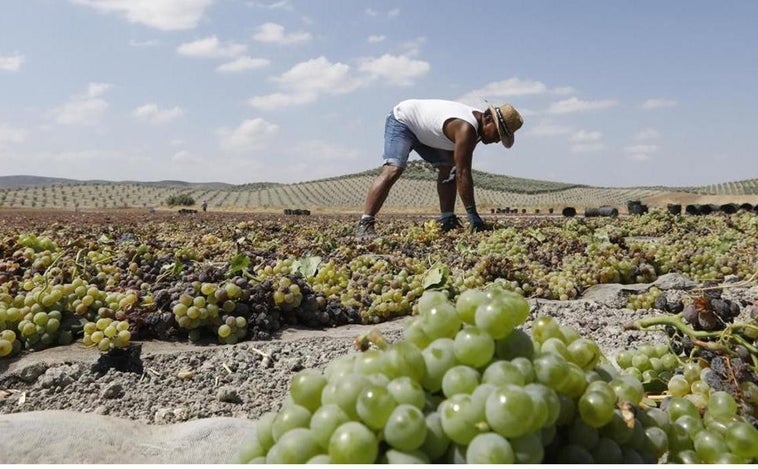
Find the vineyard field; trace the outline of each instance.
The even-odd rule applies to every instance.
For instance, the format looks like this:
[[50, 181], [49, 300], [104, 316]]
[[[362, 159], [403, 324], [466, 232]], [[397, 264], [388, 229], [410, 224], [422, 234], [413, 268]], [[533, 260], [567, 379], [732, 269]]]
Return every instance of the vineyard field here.
[[[289, 208], [298, 208], [324, 212], [358, 212], [362, 209], [368, 188], [379, 170], [374, 170], [332, 178], [290, 184], [254, 183], [241, 185], [186, 183], [174, 181], [152, 182], [87, 182], [25, 177], [0, 177], [0, 208], [34, 208], [74, 210], [121, 209], [128, 208], [168, 208], [165, 203], [169, 197], [186, 194], [193, 199], [198, 207], [206, 201], [210, 210], [276, 212]], [[543, 213], [552, 208], [557, 214], [566, 206], [582, 208], [610, 205], [622, 210], [630, 199], [664, 207], [666, 203], [717, 203], [758, 204], [758, 179], [730, 182], [699, 187], [638, 187], [618, 188], [598, 187], [519, 178], [474, 171], [477, 201], [481, 212], [506, 207], [515, 207], [530, 213], [540, 209]], [[434, 170], [421, 162], [413, 160], [388, 197], [384, 210], [397, 212], [434, 213], [438, 208]]]

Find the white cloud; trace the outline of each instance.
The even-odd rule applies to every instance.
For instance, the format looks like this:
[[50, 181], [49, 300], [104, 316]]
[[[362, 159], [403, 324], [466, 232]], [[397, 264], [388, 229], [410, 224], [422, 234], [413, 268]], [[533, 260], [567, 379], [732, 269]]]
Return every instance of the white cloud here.
[[110, 84], [94, 82], [88, 84], [86, 96], [90, 98], [95, 98], [100, 96], [104, 94], [111, 86]]
[[675, 99], [656, 98], [652, 98], [644, 101], [640, 106], [643, 110], [649, 110], [663, 108], [675, 107], [678, 103]]
[[71, 125], [95, 125], [99, 123], [102, 115], [108, 107], [108, 103], [100, 97], [109, 89], [111, 85], [103, 83], [89, 83], [86, 93], [79, 95], [75, 95], [67, 102], [61, 106], [50, 110], [47, 115], [58, 124]]
[[140, 40], [131, 39], [128, 44], [133, 47], [151, 47], [156, 46], [160, 43], [159, 42], [158, 40], [144, 40], [140, 41]]
[[549, 91], [547, 86], [543, 83], [539, 81], [527, 80], [523, 80], [517, 77], [513, 77], [508, 79], [489, 83], [480, 88], [468, 92], [457, 100], [472, 105], [479, 106], [483, 104], [483, 99], [486, 99], [494, 104], [500, 104], [493, 101], [511, 97], [543, 94]]
[[398, 16], [400, 12], [399, 8], [390, 9], [386, 13], [382, 12], [380, 12], [371, 8], [366, 8], [365, 13], [369, 16], [376, 17], [381, 15], [385, 15], [388, 17], [394, 17]]
[[426, 37], [418, 37], [414, 39], [400, 43], [399, 48], [405, 56], [410, 56], [414, 57], [419, 55], [421, 48], [426, 42]]
[[180, 150], [172, 155], [171, 160], [176, 163], [202, 163], [203, 159], [197, 156], [186, 150]]
[[556, 124], [549, 120], [543, 120], [536, 125], [530, 126], [526, 132], [529, 136], [548, 137], [552, 137], [570, 134], [572, 132], [572, 128], [567, 126]]
[[270, 63], [269, 59], [256, 58], [252, 58], [248, 56], [242, 56], [233, 61], [221, 65], [216, 68], [217, 72], [227, 73], [255, 69], [266, 68]]
[[424, 61], [414, 60], [404, 56], [395, 56], [386, 54], [381, 57], [363, 60], [359, 66], [359, 70], [367, 73], [373, 78], [378, 78], [383, 80], [390, 84], [395, 85], [408, 86], [414, 84], [414, 80], [426, 74], [430, 68], [429, 63]]
[[220, 141], [220, 146], [224, 151], [239, 152], [243, 152], [258, 149], [264, 146], [268, 139], [277, 133], [279, 129], [277, 125], [271, 123], [261, 118], [244, 120], [239, 126], [233, 129], [222, 128], [217, 131]]
[[640, 145], [636, 145], [625, 147], [624, 150], [629, 156], [629, 158], [638, 161], [645, 161], [649, 160], [652, 154], [657, 152], [659, 148], [657, 145], [649, 144], [642, 144]]
[[25, 60], [25, 56], [21, 54], [15, 53], [9, 56], [4, 56], [0, 55], [0, 70], [14, 72], [18, 71]]
[[281, 75], [271, 79], [281, 87], [279, 91], [268, 95], [256, 96], [248, 101], [251, 106], [263, 110], [273, 110], [279, 108], [313, 102], [322, 94], [342, 94], [351, 92], [376, 79], [381, 79], [392, 85], [405, 85], [412, 84], [414, 79], [426, 73], [429, 68], [428, 63], [401, 56], [384, 55], [383, 57], [363, 59], [358, 66], [357, 74], [349, 65], [342, 63], [333, 63], [323, 56], [299, 63]]
[[283, 0], [266, 4], [268, 3], [253, 1], [247, 2], [247, 5], [270, 9], [284, 9], [292, 11], [294, 9], [288, 0]]
[[329, 162], [352, 160], [356, 160], [360, 154], [358, 150], [348, 148], [329, 142], [318, 140], [314, 140], [301, 143], [295, 147], [296, 154], [307, 155], [308, 161]]
[[602, 133], [598, 131], [592, 131], [580, 130], [571, 135], [570, 140], [572, 142], [580, 143], [595, 142], [599, 141], [602, 137]]
[[650, 159], [650, 155], [648, 154], [642, 153], [638, 153], [636, 154], [631, 154], [628, 158], [638, 161], [646, 161]]
[[152, 124], [162, 124], [170, 122], [182, 116], [183, 112], [181, 108], [177, 107], [161, 110], [155, 103], [149, 103], [136, 108], [133, 112], [134, 116], [139, 119], [145, 120]]
[[546, 85], [540, 81], [523, 80], [515, 77], [504, 80], [489, 83], [477, 91], [482, 92], [486, 96], [500, 97], [519, 96], [538, 94], [546, 93], [547, 89]]
[[28, 133], [25, 129], [11, 127], [0, 124], [0, 144], [5, 143], [20, 143], [26, 140]]
[[311, 92], [320, 93], [341, 94], [355, 90], [363, 84], [361, 80], [351, 77], [351, 66], [341, 63], [332, 63], [322, 56], [295, 65], [289, 70], [274, 80], [286, 89], [306, 93]]
[[222, 43], [217, 36], [214, 35], [188, 43], [184, 43], [177, 47], [177, 53], [185, 56], [197, 58], [232, 58], [237, 57], [245, 53], [247, 48], [244, 44], [240, 44], [232, 42]]
[[521, 114], [523, 118], [539, 116], [541, 114], [540, 113], [530, 108], [523, 107], [519, 107], [518, 110], [519, 114]]
[[129, 22], [138, 23], [161, 30], [185, 30], [195, 28], [203, 16], [206, 8], [213, 4], [214, 0], [70, 0], [72, 3], [92, 7], [101, 12], [110, 13], [114, 12], [125, 16]]
[[267, 95], [254, 97], [249, 99], [248, 102], [252, 107], [261, 110], [274, 110], [295, 105], [307, 104], [316, 100], [318, 96], [316, 93], [311, 92], [307, 93], [275, 93]]
[[368, 40], [369, 43], [378, 43], [384, 41], [386, 38], [386, 36], [382, 35], [370, 35], [367, 40]]
[[576, 97], [573, 97], [566, 100], [555, 102], [550, 105], [547, 111], [548, 114], [564, 114], [577, 112], [581, 112], [606, 109], [614, 106], [618, 104], [616, 100], [608, 100], [586, 101], [581, 100]]
[[575, 154], [580, 153], [591, 153], [600, 151], [605, 149], [605, 144], [598, 142], [594, 142], [592, 143], [580, 143], [571, 145], [570, 151]]
[[625, 147], [624, 150], [628, 153], [654, 153], [659, 149], [658, 145], [646, 145], [636, 145]]
[[311, 39], [311, 34], [303, 31], [286, 34], [284, 26], [274, 23], [269, 22], [259, 26], [258, 31], [253, 35], [253, 39], [260, 42], [283, 44], [288, 45], [308, 41]]
[[550, 91], [552, 94], [561, 95], [571, 94], [576, 93], [576, 91], [573, 87], [567, 86], [561, 86], [563, 87], [558, 87], [554, 88]]
[[634, 138], [638, 141], [653, 140], [660, 138], [661, 135], [659, 131], [651, 128], [641, 130], [635, 134]]

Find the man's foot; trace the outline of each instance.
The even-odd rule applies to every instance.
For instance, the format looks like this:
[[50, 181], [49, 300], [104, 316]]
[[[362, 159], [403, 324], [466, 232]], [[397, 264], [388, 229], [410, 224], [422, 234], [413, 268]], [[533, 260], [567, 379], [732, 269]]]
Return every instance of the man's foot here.
[[491, 231], [495, 228], [490, 224], [483, 221], [482, 222], [473, 224], [470, 227], [470, 232], [473, 233], [478, 232]]
[[452, 230], [456, 230], [462, 228], [463, 226], [460, 221], [460, 219], [456, 216], [452, 216], [443, 218], [439, 221], [442, 232], [447, 232]]
[[357, 224], [355, 228], [355, 235], [356, 239], [361, 240], [368, 240], [377, 237], [375, 229], [375, 219], [371, 218], [366, 219], [361, 219]]

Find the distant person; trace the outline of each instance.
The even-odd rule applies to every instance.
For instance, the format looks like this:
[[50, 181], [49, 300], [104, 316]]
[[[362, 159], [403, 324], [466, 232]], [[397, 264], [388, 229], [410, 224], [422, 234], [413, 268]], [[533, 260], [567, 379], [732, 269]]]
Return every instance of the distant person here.
[[362, 239], [375, 237], [375, 217], [384, 203], [393, 185], [405, 170], [411, 149], [415, 151], [425, 160], [438, 170], [437, 187], [441, 213], [439, 221], [442, 231], [448, 231], [463, 227], [454, 212], [456, 192], [463, 202], [472, 232], [488, 230], [492, 227], [485, 223], [477, 212], [471, 168], [474, 149], [480, 141], [485, 144], [500, 142], [508, 149], [514, 144], [514, 134], [523, 124], [523, 119], [514, 107], [507, 103], [497, 108], [490, 105], [483, 111], [467, 105], [451, 101], [430, 99], [411, 99], [398, 103], [386, 118], [384, 144], [384, 163], [381, 174], [372, 183], [367, 196], [363, 214], [355, 229], [355, 238]]
[[207, 211], [207, 202], [205, 201], [203, 201], [201, 207], [202, 207], [202, 211], [205, 212]]

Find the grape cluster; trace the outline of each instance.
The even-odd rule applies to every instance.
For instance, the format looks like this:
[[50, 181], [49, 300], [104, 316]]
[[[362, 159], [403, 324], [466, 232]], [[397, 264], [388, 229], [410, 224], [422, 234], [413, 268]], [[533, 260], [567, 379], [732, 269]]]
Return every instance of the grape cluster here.
[[67, 344], [72, 342], [73, 338], [69, 331], [60, 331], [63, 314], [59, 311], [54, 310], [49, 312], [44, 311], [28, 312], [18, 324], [17, 328], [24, 343], [24, 347], [29, 349], [34, 348], [43, 348], [55, 344]]
[[696, 330], [712, 331], [715, 330], [723, 330], [727, 324], [731, 323], [740, 314], [740, 308], [739, 304], [730, 300], [721, 298], [719, 293], [696, 296], [691, 302], [684, 306], [683, 313], [684, 320]]
[[615, 360], [618, 367], [625, 373], [633, 376], [643, 382], [651, 382], [655, 380], [660, 380], [663, 384], [669, 381], [681, 364], [678, 357], [670, 348], [668, 344], [664, 343], [644, 343], [634, 347], [621, 351], [616, 355]]
[[627, 300], [627, 308], [636, 310], [641, 309], [651, 309], [660, 303], [658, 299], [662, 297], [662, 292], [657, 286], [653, 286], [643, 292], [635, 294], [630, 294]]
[[21, 343], [17, 338], [15, 332], [9, 329], [4, 330], [0, 331], [0, 357], [5, 357], [18, 352], [22, 347]]
[[96, 346], [101, 352], [106, 352], [114, 348], [126, 348], [130, 343], [131, 335], [129, 322], [115, 320], [108, 318], [102, 318], [94, 322], [88, 322], [83, 325], [83, 344], [86, 346]]
[[[552, 317], [536, 317], [529, 334], [520, 327], [529, 314], [529, 305], [521, 296], [494, 285], [486, 290], [466, 289], [452, 304], [447, 293], [428, 291], [418, 301], [419, 314], [410, 318], [402, 339], [390, 344], [375, 330], [356, 341], [360, 351], [336, 358], [321, 371], [306, 368], [295, 375], [281, 409], [264, 414], [257, 423], [256, 437], [247, 443], [240, 456], [241, 462], [290, 464], [303, 463], [542, 463], [587, 463], [656, 462], [667, 456], [674, 461], [749, 462], [758, 457], [758, 431], [735, 414], [727, 398], [712, 393], [713, 417], [722, 427], [706, 427], [690, 400], [671, 397], [665, 410], [645, 404], [644, 386], [634, 374], [621, 372], [602, 362], [601, 351], [593, 341], [582, 337], [575, 328], [561, 325]], [[664, 351], [651, 345], [648, 352], [663, 361]], [[640, 366], [643, 359], [630, 359]]]
[[[248, 332], [247, 327], [247, 320], [242, 316], [223, 315], [221, 319], [221, 325], [218, 326], [217, 335], [221, 342], [227, 344], [233, 344], [246, 337]], [[192, 335], [190, 338], [193, 339]]]

